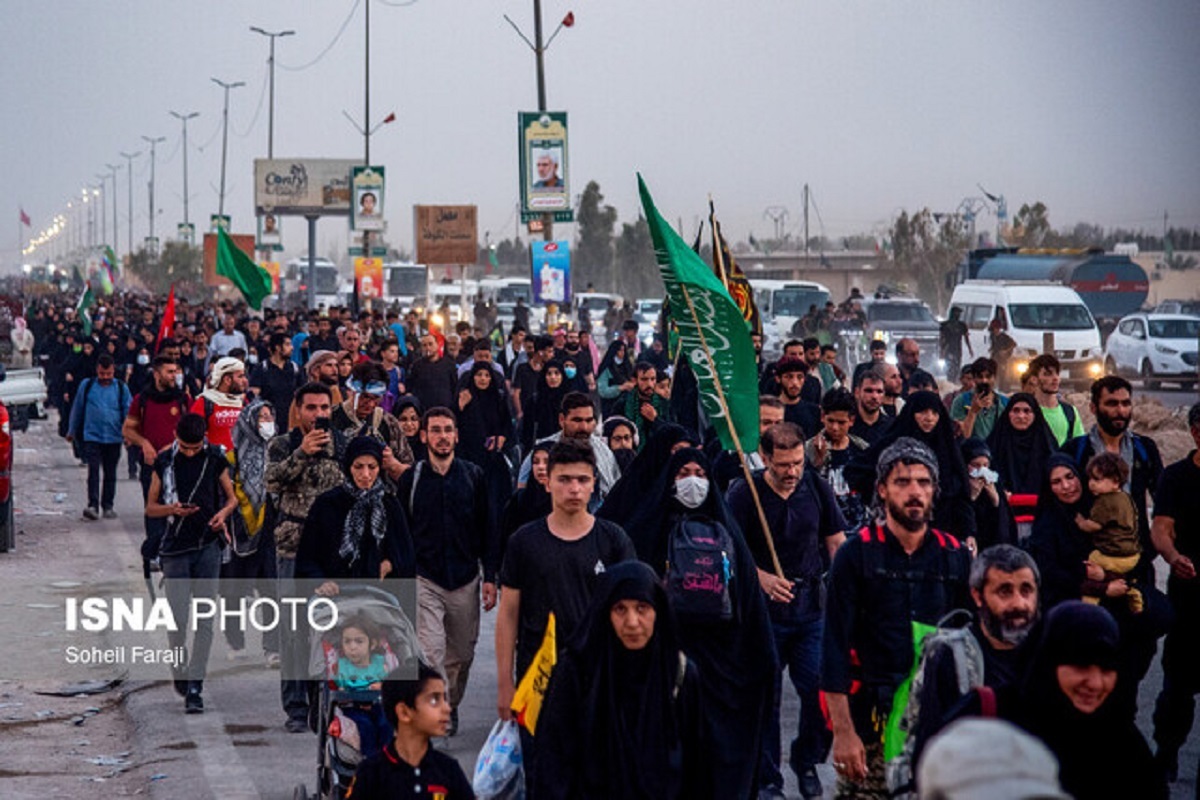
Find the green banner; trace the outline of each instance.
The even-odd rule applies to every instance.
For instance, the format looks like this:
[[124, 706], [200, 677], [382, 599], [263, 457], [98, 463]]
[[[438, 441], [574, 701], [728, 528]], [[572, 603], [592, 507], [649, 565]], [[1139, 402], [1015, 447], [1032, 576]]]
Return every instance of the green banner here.
[[639, 173], [639, 190], [671, 308], [671, 314], [679, 333], [680, 344], [697, 378], [702, 406], [709, 420], [715, 426], [724, 450], [735, 450], [738, 443], [743, 452], [752, 452], [758, 448], [759, 430], [758, 382], [754, 350], [744, 316], [721, 282], [704, 262], [659, 214]]

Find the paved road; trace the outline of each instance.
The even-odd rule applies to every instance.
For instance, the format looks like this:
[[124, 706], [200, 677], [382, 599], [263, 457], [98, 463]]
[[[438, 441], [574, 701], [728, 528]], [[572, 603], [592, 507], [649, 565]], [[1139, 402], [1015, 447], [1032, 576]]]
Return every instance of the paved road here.
[[[236, 674], [210, 678], [205, 689], [206, 714], [184, 716], [180, 700], [166, 682], [135, 684], [125, 697], [128, 748], [134, 765], [119, 792], [113, 784], [83, 783], [70, 796], [85, 798], [124, 795], [127, 788], [160, 800], [206, 800], [210, 798], [260, 798], [288, 800], [301, 781], [312, 790], [316, 774], [316, 737], [308, 733], [290, 734], [283, 730], [284, 716], [279, 706], [276, 673], [251, 670], [248, 665], [235, 665]], [[91, 567], [94, 575], [126, 574], [139, 569], [138, 546], [142, 538], [139, 484], [122, 478], [118, 492], [119, 520], [85, 524], [74, 522], [82, 503], [83, 471], [76, 467], [48, 425], [40, 424], [20, 442], [24, 448], [56, 448], [48, 466], [55, 479], [66, 477], [65, 527], [92, 545], [103, 541], [102, 561]], [[494, 614], [485, 615], [470, 685], [460, 713], [461, 727], [459, 735], [441, 744], [470, 774], [477, 753], [495, 718]], [[1193, 798], [1195, 791], [1195, 769], [1200, 753], [1200, 733], [1195, 731], [1181, 758], [1184, 775], [1174, 788], [1172, 798]], [[1157, 662], [1142, 687], [1140, 725], [1149, 734], [1151, 709], [1162, 680]], [[785, 705], [785, 737], [790, 739], [795, 723], [796, 698], [790, 694]], [[214, 670], [229, 667], [219, 635], [211, 664]], [[832, 788], [833, 769], [823, 765], [820, 771], [827, 788]], [[17, 484], [48, 480], [47, 476], [18, 475]], [[9, 738], [4, 748], [11, 750], [25, 746], [19, 737]], [[46, 568], [48, 574], [62, 577], [49, 565], [30, 563], [28, 569]], [[794, 782], [789, 782], [788, 797], [798, 797]], [[41, 795], [0, 792], [8, 797]], [[251, 652], [262, 653], [252, 638]], [[52, 761], [56, 755], [42, 755]]]

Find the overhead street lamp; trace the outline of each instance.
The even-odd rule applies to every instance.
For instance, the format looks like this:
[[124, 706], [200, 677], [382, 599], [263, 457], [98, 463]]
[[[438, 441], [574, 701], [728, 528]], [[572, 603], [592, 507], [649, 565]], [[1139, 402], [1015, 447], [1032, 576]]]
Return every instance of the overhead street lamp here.
[[143, 135], [142, 139], [150, 144], [151, 172], [149, 186], [149, 243], [151, 247], [155, 247], [154, 253], [158, 253], [155, 245], [155, 221], [156, 215], [155, 196], [155, 177], [156, 145], [164, 141], [166, 137], [148, 137]]
[[222, 147], [221, 170], [219, 197], [218, 217], [223, 218], [224, 201], [225, 197], [227, 152], [229, 91], [232, 89], [244, 86], [244, 82], [240, 81], [229, 83], [215, 78], [210, 79], [224, 90]]
[[131, 153], [122, 152], [119, 154], [127, 160], [128, 211], [128, 234], [129, 238], [128, 253], [131, 257], [134, 251], [133, 224], [132, 182], [133, 180], [132, 165], [133, 159], [141, 156], [141, 151]]
[[120, 165], [106, 164], [106, 168], [110, 170], [113, 184], [113, 251], [114, 255], [119, 252], [119, 243], [117, 201], [117, 195], [118, 191], [117, 184], [117, 171]]
[[275, 90], [275, 40], [282, 37], [294, 35], [296, 31], [288, 30], [276, 32], [269, 32], [257, 26], [251, 26], [250, 31], [269, 37], [270, 45], [270, 52], [268, 61], [269, 69], [269, 105], [268, 128], [268, 158], [273, 158], [274, 96]]
[[183, 221], [186, 232], [187, 242], [190, 246], [193, 242], [189, 216], [188, 160], [187, 121], [200, 115], [198, 111], [182, 114], [172, 110], [169, 114], [182, 122], [183, 181]]

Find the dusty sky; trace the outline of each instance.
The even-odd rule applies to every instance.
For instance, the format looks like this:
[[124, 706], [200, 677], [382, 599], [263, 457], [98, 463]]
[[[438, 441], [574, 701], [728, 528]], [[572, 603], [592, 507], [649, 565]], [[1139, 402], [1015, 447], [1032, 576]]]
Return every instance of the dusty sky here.
[[[547, 36], [569, 9], [577, 24], [562, 31], [546, 56], [549, 107], [570, 112], [572, 192], [596, 179], [624, 222], [637, 217], [635, 171], [642, 170], [665, 217], [691, 228], [712, 192], [727, 232], [737, 239], [772, 234], [767, 207], [787, 208], [786, 229], [799, 232], [804, 183], [813, 191], [810, 230], [832, 236], [882, 230], [901, 208], [952, 211], [981, 184], [1011, 206], [1042, 199], [1056, 228], [1082, 221], [1160, 231], [1165, 210], [1174, 225], [1200, 226], [1200, 10], [1195, 0], [1010, 2], [898, 0], [543, 0]], [[247, 82], [231, 95], [227, 207], [237, 231], [252, 232], [252, 161], [266, 154], [266, 41], [248, 26], [297, 31], [277, 45], [275, 155], [361, 158], [364, 143], [341, 111], [361, 121], [363, 102], [363, 3], [371, 2], [372, 125], [394, 110], [398, 119], [372, 137], [372, 160], [387, 167], [390, 240], [410, 246], [412, 203], [476, 203], [493, 240], [514, 235], [517, 194], [516, 111], [537, 108], [533, 54], [502, 18], [507, 13], [532, 37], [531, 0], [249, 0], [0, 0], [0, 204], [11, 223], [0, 223], [0, 262], [13, 264], [19, 206], [41, 227], [124, 151], [147, 150], [141, 136], [166, 136], [157, 156], [158, 235], [166, 238], [182, 218], [181, 126], [167, 111], [201, 112], [189, 125], [190, 217], [202, 231], [218, 203], [221, 91], [209, 78]], [[145, 154], [134, 164], [134, 232], [138, 241], [147, 234], [149, 159]], [[344, 219], [319, 224], [319, 254], [347, 244]], [[305, 244], [302, 220], [286, 219], [283, 235], [291, 257]], [[121, 168], [118, 193], [121, 249], [126, 249], [126, 175]], [[994, 228], [995, 217], [985, 213], [980, 228]]]

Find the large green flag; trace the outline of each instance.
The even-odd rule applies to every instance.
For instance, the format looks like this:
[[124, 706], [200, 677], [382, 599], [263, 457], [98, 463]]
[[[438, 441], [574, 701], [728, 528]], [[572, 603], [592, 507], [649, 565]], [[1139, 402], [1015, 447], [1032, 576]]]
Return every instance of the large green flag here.
[[759, 433], [758, 383], [754, 349], [745, 318], [725, 287], [704, 262], [659, 214], [639, 173], [639, 189], [660, 269], [670, 302], [671, 316], [677, 327], [681, 346], [697, 378], [701, 402], [708, 419], [715, 426], [724, 450], [734, 450], [738, 444], [743, 452], [752, 452], [758, 447]]
[[218, 228], [218, 239], [216, 269], [218, 275], [228, 278], [239, 290], [252, 309], [261, 310], [262, 300], [273, 292], [273, 280], [270, 274], [256, 263], [239, 248], [235, 245], [223, 228]]
[[96, 299], [89, 283], [85, 283], [85, 287], [76, 307], [76, 315], [81, 324], [83, 332], [85, 336], [91, 336], [93, 328], [90, 312], [90, 308], [96, 304]]

